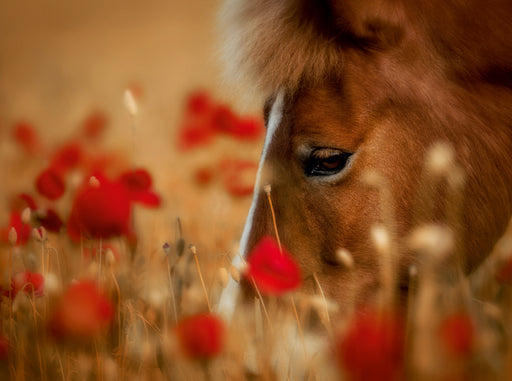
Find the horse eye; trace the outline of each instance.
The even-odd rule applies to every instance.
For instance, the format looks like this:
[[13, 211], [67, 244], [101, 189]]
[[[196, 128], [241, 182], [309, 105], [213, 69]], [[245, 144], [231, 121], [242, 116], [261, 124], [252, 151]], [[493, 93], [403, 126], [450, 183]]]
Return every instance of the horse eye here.
[[317, 148], [312, 151], [304, 164], [304, 171], [307, 176], [330, 176], [339, 173], [347, 164], [352, 154], [340, 150], [327, 148]]

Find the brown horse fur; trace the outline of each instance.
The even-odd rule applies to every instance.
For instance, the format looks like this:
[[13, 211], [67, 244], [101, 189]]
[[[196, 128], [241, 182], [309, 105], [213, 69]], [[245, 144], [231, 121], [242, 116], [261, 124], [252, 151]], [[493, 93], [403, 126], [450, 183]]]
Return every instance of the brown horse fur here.
[[[405, 238], [419, 221], [413, 211], [422, 209], [417, 200], [426, 152], [437, 141], [449, 142], [454, 149], [456, 159], [467, 175], [463, 198], [452, 202], [461, 203], [462, 217], [454, 223], [458, 246], [463, 249], [466, 271], [472, 271], [481, 263], [505, 228], [512, 214], [512, 38], [512, 4], [507, 0], [434, 0], [430, 1], [374, 0], [311, 1], [301, 0], [227, 0], [223, 9], [228, 72], [235, 79], [248, 79], [269, 98], [268, 105], [270, 110], [277, 93], [284, 94], [282, 120], [268, 146], [260, 186], [269, 183], [281, 241], [297, 258], [305, 272], [305, 289], [315, 287], [311, 274], [316, 273], [326, 293], [340, 302], [347, 294], [347, 284], [351, 281], [359, 300], [370, 299], [379, 286], [378, 259], [370, 235], [370, 228], [381, 220], [379, 194], [363, 182], [364, 173], [370, 169], [381, 173], [389, 184], [394, 197], [395, 239]], [[339, 178], [304, 176], [304, 147], [337, 149], [355, 154], [346, 174]], [[269, 205], [262, 188], [256, 188], [254, 200], [254, 216], [244, 249], [247, 253], [264, 234], [274, 235]], [[446, 185], [440, 184], [436, 211], [430, 215], [423, 215], [423, 220], [444, 221]], [[338, 248], [347, 248], [354, 257], [355, 267], [352, 275], [335, 261]], [[407, 286], [407, 268], [416, 258], [401, 249], [400, 282]]]

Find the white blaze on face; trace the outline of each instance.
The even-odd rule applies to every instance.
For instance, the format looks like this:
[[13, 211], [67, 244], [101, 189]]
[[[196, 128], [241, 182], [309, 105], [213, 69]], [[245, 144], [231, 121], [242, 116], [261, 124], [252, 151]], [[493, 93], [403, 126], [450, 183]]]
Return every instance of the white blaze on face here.
[[[264, 168], [270, 145], [277, 129], [281, 122], [283, 110], [284, 96], [283, 91], [280, 91], [275, 99], [270, 112], [265, 140], [256, 178], [252, 203], [241, 238], [239, 247], [241, 257], [244, 257], [247, 255], [247, 245], [254, 221], [254, 215], [260, 192], [259, 191], [263, 184], [261, 184], [262, 174]], [[218, 312], [223, 315], [229, 321], [233, 314], [238, 296], [239, 292], [239, 285], [231, 278], [228, 284], [221, 296], [218, 308]], [[236, 255], [233, 261], [233, 266], [241, 269], [242, 261], [240, 256]]]

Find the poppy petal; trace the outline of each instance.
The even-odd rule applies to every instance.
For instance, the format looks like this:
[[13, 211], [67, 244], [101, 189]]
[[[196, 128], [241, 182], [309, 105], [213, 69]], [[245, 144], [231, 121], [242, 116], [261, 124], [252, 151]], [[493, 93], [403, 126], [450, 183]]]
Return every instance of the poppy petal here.
[[96, 284], [96, 283], [90, 280], [83, 280], [71, 285], [65, 292], [53, 312], [49, 322], [49, 330], [56, 339], [86, 340], [100, 333], [109, 327], [113, 317], [114, 311], [111, 301], [105, 297]]
[[44, 196], [50, 200], [56, 200], [60, 198], [64, 194], [65, 190], [65, 186], [64, 182], [59, 174], [52, 168], [48, 168], [40, 173], [36, 180], [36, 188], [39, 193]]
[[253, 280], [260, 291], [265, 294], [278, 296], [298, 288], [302, 282], [300, 269], [291, 254], [284, 248], [281, 251], [275, 240], [270, 237], [266, 236], [256, 245], [249, 255], [247, 262], [248, 266], [246, 276], [249, 280]]
[[357, 312], [347, 329], [337, 342], [337, 349], [339, 365], [350, 375], [350, 379], [357, 381], [370, 380], [394, 380], [399, 379], [403, 370], [404, 340], [403, 322], [399, 315], [391, 312], [378, 311], [372, 308], [365, 308]]
[[120, 176], [119, 181], [127, 187], [131, 191], [136, 191], [134, 192], [149, 190], [152, 185], [152, 179], [149, 173], [144, 169], [138, 169], [128, 171], [124, 173]]
[[187, 356], [194, 359], [206, 359], [214, 357], [222, 351], [224, 344], [224, 334], [225, 328], [223, 322], [218, 316], [211, 314], [199, 314], [183, 319], [177, 323], [175, 330], [182, 349]]

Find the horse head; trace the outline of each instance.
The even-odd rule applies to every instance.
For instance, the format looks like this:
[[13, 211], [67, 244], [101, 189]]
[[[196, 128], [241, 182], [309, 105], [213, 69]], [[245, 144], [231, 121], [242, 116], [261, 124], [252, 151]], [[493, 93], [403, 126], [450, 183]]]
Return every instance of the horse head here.
[[[504, 230], [512, 213], [512, 16], [512, 4], [503, 0], [441, 1], [415, 2], [387, 0], [308, 1], [304, 0], [228, 0], [224, 7], [228, 70], [237, 78], [249, 78], [267, 97], [264, 112], [267, 129], [253, 199], [240, 246], [242, 256], [247, 255], [263, 236], [278, 234], [282, 243], [295, 257], [304, 271], [304, 291], [315, 289], [314, 275], [330, 298], [341, 302], [350, 295], [360, 302], [373, 298], [380, 285], [378, 253], [371, 233], [374, 226], [385, 223], [392, 240], [399, 242], [421, 223], [439, 222], [448, 224], [454, 233], [457, 250], [461, 251], [464, 270], [469, 273], [480, 265]], [[451, 147], [443, 152], [451, 166], [447, 176], [435, 186], [424, 181], [436, 169], [425, 163], [427, 152], [440, 141]], [[418, 258], [401, 244], [396, 245], [397, 285], [406, 290], [408, 268]], [[351, 270], [339, 263], [337, 254], [342, 248], [351, 253], [354, 263]], [[458, 215], [450, 217], [449, 210], [456, 210]], [[449, 193], [458, 186], [456, 194]]]

